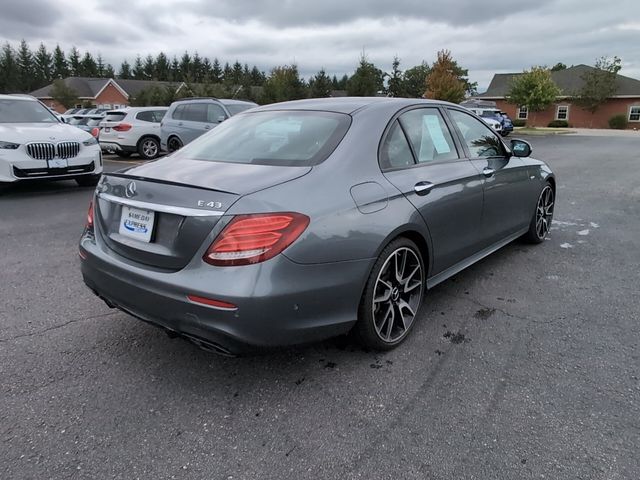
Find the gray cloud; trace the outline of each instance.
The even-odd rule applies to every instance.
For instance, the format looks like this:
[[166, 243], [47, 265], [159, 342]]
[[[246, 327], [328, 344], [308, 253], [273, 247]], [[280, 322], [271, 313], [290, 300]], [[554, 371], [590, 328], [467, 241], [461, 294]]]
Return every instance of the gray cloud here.
[[124, 59], [133, 60], [136, 55], [156, 54], [163, 51], [170, 56], [180, 56], [185, 50], [232, 64], [236, 59], [267, 71], [275, 65], [297, 63], [301, 73], [308, 76], [323, 67], [331, 74], [353, 73], [363, 48], [371, 61], [384, 70], [390, 70], [393, 56], [398, 55], [404, 68], [435, 59], [437, 50], [447, 48], [480, 86], [487, 86], [493, 73], [520, 70], [539, 64], [552, 65], [559, 61], [569, 64], [591, 63], [600, 55], [617, 55], [623, 58], [623, 74], [640, 78], [640, 24], [637, 19], [637, 0], [617, 0], [614, 8], [597, 0], [570, 0], [512, 1], [507, 8], [482, 5], [476, 0], [398, 0], [394, 2], [375, 0], [326, 0], [322, 2], [297, 0], [221, 0], [214, 2], [202, 0], [129, 0], [125, 3], [102, 0], [56, 0], [25, 0], [3, 7], [0, 16], [0, 41], [8, 40], [14, 43], [24, 38], [33, 46], [42, 41], [51, 48], [58, 42], [67, 51], [73, 45], [100, 54], [117, 68]]

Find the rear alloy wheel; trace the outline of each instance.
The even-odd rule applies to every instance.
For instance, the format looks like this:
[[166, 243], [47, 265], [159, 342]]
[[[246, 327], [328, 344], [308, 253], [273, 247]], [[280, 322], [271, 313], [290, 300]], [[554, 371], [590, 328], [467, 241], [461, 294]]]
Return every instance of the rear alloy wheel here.
[[383, 251], [376, 262], [368, 280], [359, 309], [358, 320], [353, 332], [364, 346], [380, 350], [389, 350], [400, 344], [408, 335], [415, 322], [415, 319], [421, 305], [424, 288], [424, 264], [419, 250], [413, 242], [405, 238], [399, 238], [390, 243]]
[[141, 157], [146, 160], [150, 160], [156, 158], [158, 155], [160, 150], [160, 146], [159, 142], [155, 138], [149, 137], [145, 137], [138, 143], [138, 152]]
[[547, 182], [541, 192], [538, 199], [533, 217], [530, 224], [529, 231], [525, 234], [524, 238], [531, 243], [542, 243], [549, 233], [553, 217], [555, 201], [555, 194], [549, 182]]
[[170, 154], [182, 148], [183, 144], [181, 140], [177, 137], [170, 137], [167, 143], [167, 147]]
[[75, 180], [79, 186], [84, 187], [96, 186], [100, 179], [101, 175], [97, 174], [98, 175], [86, 175], [81, 177], [77, 177]]

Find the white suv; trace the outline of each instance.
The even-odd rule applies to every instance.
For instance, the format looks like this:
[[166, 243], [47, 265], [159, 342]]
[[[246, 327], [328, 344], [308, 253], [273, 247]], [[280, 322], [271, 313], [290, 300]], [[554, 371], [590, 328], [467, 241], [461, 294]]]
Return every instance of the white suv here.
[[75, 179], [80, 186], [96, 186], [103, 168], [101, 152], [97, 140], [88, 133], [62, 122], [44, 105], [33, 97], [24, 96], [0, 95], [0, 184], [40, 178], [53, 179]]
[[111, 152], [125, 158], [136, 152], [145, 160], [156, 158], [160, 152], [160, 123], [169, 107], [132, 107], [124, 109], [109, 111], [102, 122], [100, 122], [99, 142], [103, 151]]

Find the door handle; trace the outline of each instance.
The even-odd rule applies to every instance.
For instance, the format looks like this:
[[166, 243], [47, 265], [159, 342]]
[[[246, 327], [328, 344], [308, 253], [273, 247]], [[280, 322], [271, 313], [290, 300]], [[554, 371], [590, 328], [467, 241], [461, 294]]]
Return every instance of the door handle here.
[[489, 167], [485, 167], [482, 172], [484, 176], [488, 178], [493, 176], [495, 172], [495, 170]]
[[183, 124], [183, 122], [178, 122], [178, 126], [182, 126]]
[[205, 125], [204, 128], [205, 130], [209, 130], [211, 127], [210, 125]]
[[417, 195], [423, 196], [428, 194], [435, 185], [433, 183], [425, 181], [421, 181], [416, 184], [415, 183], [414, 190]]

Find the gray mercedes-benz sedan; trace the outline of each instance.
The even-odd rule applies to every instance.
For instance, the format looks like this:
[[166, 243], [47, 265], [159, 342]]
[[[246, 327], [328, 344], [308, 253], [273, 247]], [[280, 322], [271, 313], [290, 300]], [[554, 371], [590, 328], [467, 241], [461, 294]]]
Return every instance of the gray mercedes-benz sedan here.
[[513, 139], [508, 145], [478, 117], [455, 104], [415, 99], [373, 98], [311, 99], [270, 105], [239, 114], [172, 155], [153, 162], [103, 176], [95, 192], [79, 247], [83, 277], [89, 288], [111, 306], [219, 353], [238, 354], [252, 347], [282, 346], [314, 341], [352, 331], [364, 345], [378, 349], [392, 349], [406, 338], [417, 319], [426, 290], [521, 236], [534, 243], [543, 242], [552, 221], [556, 185], [554, 175], [544, 162], [532, 159], [529, 143]]

